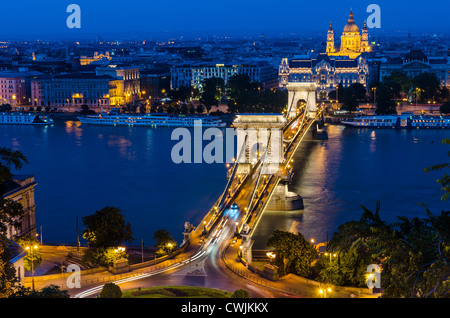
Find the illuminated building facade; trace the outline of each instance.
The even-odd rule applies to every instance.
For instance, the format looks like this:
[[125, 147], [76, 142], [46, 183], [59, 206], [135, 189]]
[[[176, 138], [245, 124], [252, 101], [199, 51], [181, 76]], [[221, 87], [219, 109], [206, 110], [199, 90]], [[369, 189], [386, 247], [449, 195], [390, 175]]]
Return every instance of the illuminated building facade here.
[[97, 76], [107, 75], [117, 80], [111, 84], [110, 105], [122, 106], [140, 99], [141, 98], [140, 87], [140, 75], [139, 68], [124, 64], [110, 64], [104, 67], [100, 67], [96, 69]]
[[82, 105], [86, 105], [91, 109], [98, 111], [104, 109], [106, 110], [111, 107], [120, 107], [140, 99], [140, 77], [138, 68], [113, 65], [108, 65], [107, 67], [97, 68], [95, 72], [83, 72], [37, 77], [31, 81], [31, 97], [33, 106], [48, 107], [54, 108], [65, 111], [73, 111], [80, 110]]
[[324, 100], [328, 99], [328, 95], [331, 91], [335, 91], [340, 83], [346, 88], [355, 83], [360, 83], [367, 89], [369, 82], [369, 65], [363, 53], [372, 51], [369, 41], [369, 37], [365, 23], [361, 34], [358, 27], [355, 23], [352, 12], [350, 12], [349, 20], [345, 27], [341, 37], [341, 45], [338, 50], [335, 46], [334, 32], [330, 23], [327, 38], [326, 53], [321, 53], [314, 57], [296, 58], [292, 59], [282, 58], [278, 71], [279, 81], [279, 86], [285, 88], [291, 82], [312, 82], [316, 83], [317, 91], [317, 96], [319, 100]]
[[88, 65], [94, 62], [105, 61], [110, 61], [112, 58], [109, 52], [107, 52], [104, 54], [100, 54], [97, 52], [96, 51], [92, 57], [85, 56], [81, 56], [79, 60], [80, 61], [80, 65], [85, 66], [83, 65]]
[[369, 76], [369, 67], [364, 57], [360, 56], [355, 59], [331, 57], [326, 54], [322, 53], [315, 58], [293, 59], [288, 60], [287, 58], [282, 59], [279, 69], [279, 87], [286, 87], [289, 82], [315, 82], [317, 86], [318, 99], [323, 100], [328, 99], [328, 94], [336, 89], [341, 82], [344, 88], [348, 87], [355, 82], [364, 85], [367, 89]]
[[408, 53], [402, 56], [393, 58], [388, 58], [380, 64], [380, 82], [386, 77], [389, 76], [394, 72], [400, 72], [412, 78], [413, 78], [425, 72], [434, 73], [439, 80], [442, 86], [446, 86], [450, 88], [450, 61], [447, 56], [428, 56], [421, 50], [410, 50]]
[[247, 74], [252, 82], [258, 82], [262, 84], [264, 88], [272, 88], [277, 86], [277, 72], [267, 61], [250, 61], [246, 62], [232, 62], [228, 63], [218, 62], [206, 62], [187, 64], [177, 64], [172, 66], [171, 71], [171, 86], [173, 90], [184, 86], [190, 86], [202, 89], [202, 82], [206, 79], [213, 77], [218, 77], [223, 79], [226, 85], [229, 79], [236, 74]]
[[341, 36], [340, 47], [339, 49], [336, 48], [335, 43], [334, 31], [332, 27], [331, 22], [327, 34], [327, 40], [326, 53], [330, 56], [345, 56], [354, 59], [358, 57], [361, 53], [367, 52], [371, 52], [372, 48], [369, 42], [369, 36], [367, 26], [365, 21], [361, 33], [354, 19], [352, 10], [349, 15], [348, 23], [344, 27], [343, 32]]
[[16, 237], [28, 235], [36, 235], [35, 210], [36, 204], [35, 206], [34, 188], [37, 184], [35, 181], [34, 176], [30, 175], [25, 175], [23, 176], [15, 176], [10, 180], [5, 181], [4, 185], [6, 188], [5, 194], [3, 196], [4, 199], [11, 200], [22, 205], [24, 213], [19, 219], [15, 220], [17, 224], [13, 225], [8, 223], [7, 226], [6, 237], [10, 239]]
[[58, 110], [73, 111], [81, 109], [81, 105], [86, 105], [92, 109], [108, 108], [110, 105], [110, 86], [114, 86], [116, 80], [108, 75], [98, 76], [94, 73], [73, 73], [67, 74], [55, 75], [51, 77], [45, 77], [37, 78], [31, 81], [31, 87], [33, 106], [57, 108]]
[[0, 104], [9, 104], [12, 106], [17, 106], [24, 105], [29, 103], [29, 96], [27, 96], [27, 80], [29, 76], [28, 74], [19, 72], [0, 72]]

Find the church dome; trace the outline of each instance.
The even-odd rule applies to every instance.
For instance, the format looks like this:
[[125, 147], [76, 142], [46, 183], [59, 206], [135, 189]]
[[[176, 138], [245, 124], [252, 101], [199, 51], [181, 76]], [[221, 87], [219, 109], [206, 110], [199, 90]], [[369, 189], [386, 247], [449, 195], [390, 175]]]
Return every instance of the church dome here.
[[353, 15], [352, 10], [349, 15], [348, 23], [346, 24], [344, 28], [344, 32], [349, 33], [347, 32], [355, 33], [359, 33], [359, 28], [356, 24], [354, 20], [354, 19]]

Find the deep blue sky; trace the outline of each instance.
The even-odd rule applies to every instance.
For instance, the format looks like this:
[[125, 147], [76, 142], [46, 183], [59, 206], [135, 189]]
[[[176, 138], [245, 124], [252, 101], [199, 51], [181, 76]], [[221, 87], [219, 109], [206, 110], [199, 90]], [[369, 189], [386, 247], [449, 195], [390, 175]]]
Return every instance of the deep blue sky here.
[[[102, 35], [107, 37], [114, 35], [118, 37], [124, 35], [159, 34], [163, 32], [197, 36], [233, 34], [270, 34], [291, 33], [300, 34], [308, 32], [325, 33], [331, 20], [336, 31], [340, 33], [347, 20], [350, 7], [354, 11], [356, 23], [361, 26], [369, 14], [365, 10], [370, 3], [378, 4], [381, 8], [381, 30], [376, 30], [381, 34], [389, 34], [397, 32], [430, 33], [450, 32], [448, 16], [450, 1], [446, 0], [358, 0], [314, 0], [303, 1], [299, 0], [270, 1], [264, 0], [230, 0], [224, 1], [208, 0], [36, 0], [18, 0], [1, 2], [0, 38], [50, 38], [57, 35], [65, 37]], [[72, 3], [80, 5], [82, 12], [82, 30], [69, 30], [66, 26], [67, 13], [65, 8]]]

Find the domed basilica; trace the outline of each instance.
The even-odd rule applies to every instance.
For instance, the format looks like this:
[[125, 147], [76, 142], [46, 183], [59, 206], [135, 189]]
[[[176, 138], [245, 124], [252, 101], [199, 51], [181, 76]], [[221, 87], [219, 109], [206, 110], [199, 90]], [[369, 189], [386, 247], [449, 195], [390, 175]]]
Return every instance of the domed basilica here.
[[301, 57], [287, 58], [282, 58], [278, 71], [279, 79], [279, 87], [287, 87], [289, 83], [302, 82], [312, 82], [316, 83], [317, 91], [317, 96], [319, 100], [330, 100], [329, 93], [337, 89], [340, 84], [345, 88], [355, 83], [361, 83], [367, 90], [369, 78], [369, 66], [363, 53], [368, 52], [372, 52], [372, 48], [369, 43], [369, 37], [366, 24], [365, 23], [361, 33], [355, 21], [351, 10], [347, 25], [345, 25], [341, 38], [340, 49], [335, 48], [334, 33], [331, 24], [328, 31], [326, 52], [316, 54], [316, 53]]
[[341, 38], [340, 49], [336, 49], [335, 45], [334, 32], [331, 23], [330, 24], [327, 36], [327, 42], [326, 53], [330, 56], [347, 56], [352, 59], [358, 57], [361, 53], [366, 52], [371, 52], [372, 49], [369, 43], [369, 36], [367, 26], [365, 22], [361, 33], [354, 19], [353, 13], [354, 12], [350, 11], [348, 22], [345, 26], [342, 33]]

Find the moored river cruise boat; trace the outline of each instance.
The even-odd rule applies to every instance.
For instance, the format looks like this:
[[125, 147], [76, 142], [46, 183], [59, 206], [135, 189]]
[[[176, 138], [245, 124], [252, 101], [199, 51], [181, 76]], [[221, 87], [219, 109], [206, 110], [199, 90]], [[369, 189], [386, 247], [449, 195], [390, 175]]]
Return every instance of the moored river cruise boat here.
[[194, 127], [201, 124], [202, 127], [224, 127], [227, 125], [220, 118], [205, 116], [190, 116], [178, 115], [156, 114], [137, 115], [119, 114], [114, 112], [106, 113], [103, 112], [98, 115], [92, 115], [80, 116], [78, 118], [82, 124], [93, 125], [125, 126], [165, 127]]
[[408, 113], [404, 113], [401, 115], [369, 116], [358, 116], [353, 118], [349, 118], [341, 120], [341, 123], [349, 127], [368, 128], [406, 128], [410, 129], [419, 128], [450, 128], [450, 117], [444, 116], [435, 116], [415, 115]]
[[39, 115], [28, 113], [14, 113], [2, 112], [0, 115], [0, 125], [46, 125], [53, 124], [54, 120], [50, 117], [45, 115]]

